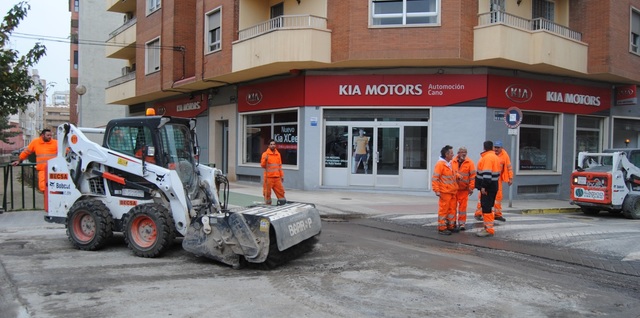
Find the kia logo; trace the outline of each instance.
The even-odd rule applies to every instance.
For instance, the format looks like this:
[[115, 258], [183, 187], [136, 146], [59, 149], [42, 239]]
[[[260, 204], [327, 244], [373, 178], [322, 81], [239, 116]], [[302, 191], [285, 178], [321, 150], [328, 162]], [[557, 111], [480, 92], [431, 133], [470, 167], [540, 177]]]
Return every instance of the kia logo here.
[[634, 91], [634, 90], [630, 88], [627, 88], [623, 89], [618, 89], [617, 93], [619, 97], [624, 97], [633, 96], [635, 92]]
[[256, 105], [260, 103], [263, 97], [261, 92], [257, 90], [253, 91], [247, 92], [246, 99], [247, 104], [252, 105]]
[[524, 103], [530, 101], [532, 97], [532, 93], [531, 89], [523, 85], [519, 84], [512, 84], [505, 89], [505, 94], [508, 99], [516, 103]]

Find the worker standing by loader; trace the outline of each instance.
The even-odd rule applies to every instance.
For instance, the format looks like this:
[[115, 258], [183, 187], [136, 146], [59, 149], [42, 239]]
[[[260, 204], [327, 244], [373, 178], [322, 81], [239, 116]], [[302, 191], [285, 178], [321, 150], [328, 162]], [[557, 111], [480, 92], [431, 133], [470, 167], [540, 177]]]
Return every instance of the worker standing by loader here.
[[33, 140], [19, 156], [19, 159], [13, 162], [12, 165], [15, 166], [20, 163], [33, 153], [36, 153], [36, 169], [38, 172], [38, 187], [41, 192], [45, 192], [46, 187], [45, 176], [46, 170], [47, 172], [46, 165], [48, 160], [53, 158], [57, 155], [58, 145], [58, 141], [52, 138], [52, 133], [50, 129], [43, 129], [40, 134], [39, 138]]
[[439, 197], [438, 220], [438, 233], [444, 235], [450, 235], [454, 232], [458, 232], [455, 223], [456, 194], [458, 189], [457, 178], [457, 172], [454, 168], [451, 162], [454, 155], [451, 145], [446, 145], [441, 150], [441, 155], [436, 164], [434, 170], [432, 177], [432, 188], [435, 194]]
[[282, 183], [284, 179], [284, 173], [282, 169], [282, 161], [280, 153], [276, 148], [276, 143], [274, 139], [271, 139], [267, 150], [262, 154], [261, 163], [261, 167], [265, 169], [263, 187], [263, 195], [265, 200], [265, 204], [270, 205], [272, 204], [271, 195], [272, 189], [275, 193], [277, 198], [278, 198], [277, 205], [284, 205], [286, 202], [285, 191]]
[[456, 155], [452, 161], [453, 169], [458, 171], [458, 181], [457, 179], [458, 188], [456, 196], [457, 216], [456, 222], [459, 230], [464, 232], [466, 229], [467, 207], [469, 197], [472, 195], [475, 185], [476, 172], [474, 162], [467, 157], [467, 151], [466, 147], [460, 147]]
[[478, 163], [475, 187], [480, 190], [480, 199], [484, 230], [476, 234], [477, 236], [484, 237], [495, 235], [494, 222], [494, 215], [492, 210], [495, 203], [495, 198], [497, 193], [500, 174], [500, 162], [493, 148], [493, 141], [485, 141], [483, 145], [484, 150]]
[[494, 208], [494, 214], [495, 220], [504, 222], [507, 220], [503, 217], [502, 210], [503, 188], [503, 182], [507, 182], [510, 187], [512, 185], [513, 177], [513, 172], [511, 163], [509, 155], [504, 150], [502, 141], [499, 140], [494, 143], [494, 150], [500, 161], [501, 168], [500, 171], [500, 178], [498, 182], [498, 191], [496, 195], [495, 203]]

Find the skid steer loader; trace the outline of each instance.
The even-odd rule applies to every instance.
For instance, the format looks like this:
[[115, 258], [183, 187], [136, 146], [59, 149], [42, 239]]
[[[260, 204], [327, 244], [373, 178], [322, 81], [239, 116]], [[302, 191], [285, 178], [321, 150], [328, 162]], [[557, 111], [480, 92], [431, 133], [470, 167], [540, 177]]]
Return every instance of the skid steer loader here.
[[628, 153], [632, 154], [631, 158], [637, 163], [639, 153], [630, 149], [622, 151], [612, 149], [601, 153], [579, 152], [577, 169], [571, 174], [571, 204], [579, 206], [586, 215], [596, 215], [601, 211], [607, 211], [611, 213], [622, 213], [626, 218], [635, 219], [640, 219], [640, 169], [629, 160]]
[[[126, 243], [135, 255], [143, 257], [155, 257], [161, 255], [177, 236], [183, 236], [182, 245], [184, 249], [198, 256], [204, 256], [237, 267], [247, 263], [263, 263], [271, 267], [287, 260], [286, 256], [298, 245], [309, 245], [321, 231], [320, 215], [313, 204], [288, 202], [280, 206], [259, 205], [234, 209], [228, 209], [228, 181], [220, 170], [198, 163], [199, 150], [195, 132], [196, 119], [161, 116], [143, 116], [111, 120], [104, 129], [80, 128], [68, 123], [57, 127], [58, 155], [47, 162], [46, 222], [66, 224], [68, 238], [76, 248], [83, 250], [99, 250], [115, 232], [122, 232]], [[85, 133], [104, 133], [102, 146], [91, 140]]]

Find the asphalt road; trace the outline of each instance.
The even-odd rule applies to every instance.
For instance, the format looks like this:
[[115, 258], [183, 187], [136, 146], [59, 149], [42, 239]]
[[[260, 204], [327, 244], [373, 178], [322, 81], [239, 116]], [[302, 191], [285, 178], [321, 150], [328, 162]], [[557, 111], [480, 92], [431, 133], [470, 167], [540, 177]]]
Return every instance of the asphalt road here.
[[[587, 220], [579, 215], [522, 216], [508, 215], [508, 222], [498, 228], [498, 235], [490, 240], [473, 236], [474, 229], [447, 237], [437, 235], [430, 216], [386, 215], [347, 221], [323, 220], [323, 231], [314, 249], [291, 262], [269, 271], [254, 267], [237, 270], [209, 260], [195, 257], [182, 250], [178, 241], [162, 258], [148, 259], [133, 256], [127, 248], [121, 235], [116, 235], [104, 250], [91, 252], [75, 250], [67, 239], [64, 226], [45, 223], [37, 213], [4, 213], [0, 220], [0, 317], [250, 317], [443, 317], [640, 317], [640, 276], [613, 270], [605, 260], [636, 266], [639, 260], [629, 259], [631, 247], [598, 253], [595, 257], [605, 269], [533, 254], [544, 251], [586, 256], [593, 250], [605, 249], [611, 242], [638, 239], [637, 222], [605, 216]], [[559, 229], [569, 229], [560, 236]]]

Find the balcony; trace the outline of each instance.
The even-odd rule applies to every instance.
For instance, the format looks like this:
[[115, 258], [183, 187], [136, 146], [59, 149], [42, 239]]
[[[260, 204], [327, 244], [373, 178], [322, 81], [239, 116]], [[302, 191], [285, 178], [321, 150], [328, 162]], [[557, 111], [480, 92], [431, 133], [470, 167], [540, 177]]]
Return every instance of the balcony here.
[[[115, 104], [122, 103], [127, 104], [122, 101], [131, 99], [136, 97], [136, 73], [134, 69], [133, 71], [129, 72], [118, 78], [114, 79], [110, 81], [107, 88], [105, 92], [105, 99], [107, 104]], [[124, 68], [123, 71], [124, 74]]]
[[106, 0], [106, 5], [107, 11], [114, 12], [119, 12], [123, 13], [128, 12], [134, 12], [136, 9], [136, 1], [134, 0]]
[[277, 64], [273, 70], [274, 74], [281, 71], [286, 72], [301, 62], [307, 63], [305, 68], [313, 68], [313, 62], [318, 63], [318, 66], [331, 62], [331, 31], [326, 28], [326, 18], [309, 15], [292, 15], [278, 17], [239, 31], [239, 39], [233, 43], [232, 70], [234, 72], [264, 67], [272, 67]]
[[559, 74], [572, 72], [587, 73], [588, 45], [582, 42], [580, 33], [542, 18], [529, 20], [500, 11], [493, 11], [479, 15], [479, 21], [478, 26], [474, 28], [474, 61], [492, 66], [505, 67], [511, 67], [541, 72], [547, 72]]
[[131, 60], [135, 59], [136, 49], [136, 18], [134, 17], [125, 22], [124, 24], [110, 34], [110, 38], [106, 42], [106, 56], [109, 58]]

